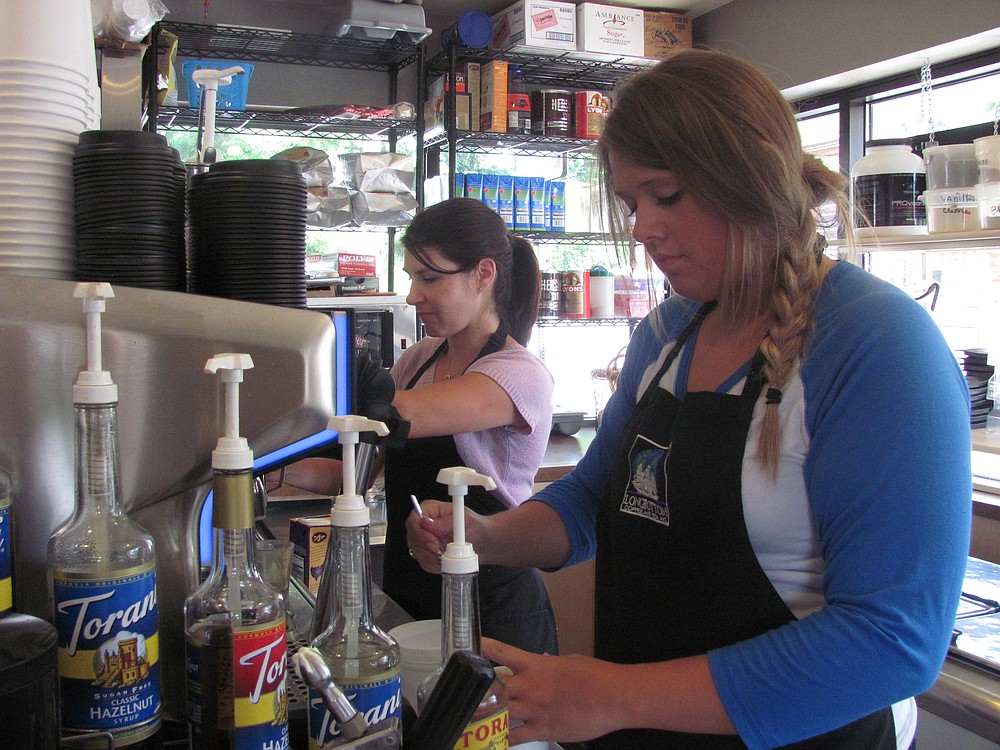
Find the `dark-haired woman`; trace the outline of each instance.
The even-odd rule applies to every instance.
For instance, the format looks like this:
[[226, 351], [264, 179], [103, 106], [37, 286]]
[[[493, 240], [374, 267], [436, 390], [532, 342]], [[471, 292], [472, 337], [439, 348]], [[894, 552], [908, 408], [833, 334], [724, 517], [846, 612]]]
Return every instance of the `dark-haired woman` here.
[[[466, 504], [486, 516], [517, 505], [532, 494], [534, 477], [544, 455], [551, 425], [553, 379], [543, 363], [525, 348], [537, 315], [540, 288], [538, 263], [531, 243], [510, 233], [497, 213], [480, 201], [460, 197], [434, 205], [414, 217], [402, 240], [405, 249], [404, 270], [412, 280], [407, 302], [415, 307], [428, 335], [406, 350], [391, 371], [398, 387], [392, 404], [412, 426], [405, 446], [388, 450], [384, 461], [388, 519], [384, 581], [385, 592], [417, 619], [439, 618], [441, 611], [441, 577], [424, 572], [408, 552], [404, 522], [412, 509], [410, 494], [422, 499], [446, 497], [445, 488], [436, 481], [439, 469], [462, 464], [493, 478], [498, 488], [492, 492], [470, 486]], [[482, 634], [510, 642], [537, 653], [557, 653], [554, 615], [541, 578], [535, 569], [483, 565], [479, 576]]]
[[[436, 481], [440, 469], [462, 464], [491, 477], [498, 487], [492, 491], [470, 486], [466, 504], [484, 516], [517, 506], [532, 494], [534, 478], [545, 452], [551, 425], [553, 378], [542, 362], [525, 348], [537, 315], [540, 290], [539, 266], [531, 243], [510, 233], [498, 214], [481, 201], [456, 197], [428, 208], [415, 216], [402, 239], [405, 250], [404, 270], [412, 280], [407, 302], [415, 307], [428, 335], [406, 350], [391, 370], [396, 389], [392, 404], [411, 426], [406, 444], [382, 454], [387, 505], [387, 529], [382, 589], [417, 620], [441, 617], [441, 576], [423, 571], [408, 550], [405, 523], [413, 508], [410, 497], [447, 499], [447, 489]], [[483, 565], [479, 575], [481, 633], [534, 653], [558, 653], [554, 612], [537, 569]], [[288, 467], [283, 480], [293, 486], [331, 494], [340, 491], [340, 461], [311, 457]]]

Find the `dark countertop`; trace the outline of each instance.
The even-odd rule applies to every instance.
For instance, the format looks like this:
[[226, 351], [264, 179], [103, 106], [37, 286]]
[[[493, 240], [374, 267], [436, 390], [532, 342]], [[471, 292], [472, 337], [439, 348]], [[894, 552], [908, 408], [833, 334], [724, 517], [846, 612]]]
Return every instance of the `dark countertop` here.
[[574, 434], [569, 436], [562, 435], [555, 432], [551, 434], [546, 452], [541, 465], [536, 475], [535, 481], [540, 483], [554, 481], [574, 468], [576, 464], [586, 451], [595, 436], [596, 431], [594, 426], [585, 426]]

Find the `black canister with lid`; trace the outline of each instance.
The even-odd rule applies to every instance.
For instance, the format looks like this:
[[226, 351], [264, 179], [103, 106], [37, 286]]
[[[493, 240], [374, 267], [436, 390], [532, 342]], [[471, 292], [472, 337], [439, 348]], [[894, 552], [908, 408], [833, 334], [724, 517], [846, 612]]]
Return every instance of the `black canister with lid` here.
[[3, 746], [9, 750], [58, 750], [60, 741], [60, 723], [57, 680], [57, 634], [55, 628], [46, 621], [20, 613], [13, 613], [0, 620], [0, 737], [4, 737]]
[[532, 92], [530, 96], [531, 102], [531, 122], [532, 132], [537, 135], [558, 136], [572, 136], [574, 132], [573, 117], [573, 96], [570, 91], [558, 89], [545, 89]]
[[558, 318], [560, 313], [560, 298], [562, 282], [562, 273], [555, 271], [543, 271], [541, 275], [541, 289], [539, 301], [539, 318]]

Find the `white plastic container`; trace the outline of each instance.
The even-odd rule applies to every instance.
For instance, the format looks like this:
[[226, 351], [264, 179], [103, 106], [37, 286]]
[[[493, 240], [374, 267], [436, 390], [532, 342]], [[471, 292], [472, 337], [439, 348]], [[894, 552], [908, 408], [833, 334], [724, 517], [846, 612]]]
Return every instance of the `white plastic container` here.
[[975, 186], [978, 202], [980, 218], [980, 226], [985, 229], [1000, 229], [1000, 181], [981, 183]]
[[389, 634], [399, 645], [401, 657], [401, 688], [403, 697], [407, 699], [415, 711], [417, 707], [417, 690], [422, 681], [441, 665], [442, 657], [441, 647], [442, 643], [442, 620], [437, 619], [414, 621], [400, 625], [390, 630]]
[[1000, 181], [1000, 135], [991, 135], [975, 139], [973, 143], [978, 164], [978, 182], [985, 183]]
[[976, 187], [929, 190], [925, 191], [922, 197], [925, 206], [929, 233], [972, 231], [980, 228], [980, 215]]
[[927, 234], [925, 207], [919, 198], [926, 188], [926, 173], [923, 159], [913, 152], [908, 140], [875, 140], [867, 144], [867, 153], [855, 164], [851, 174], [851, 197], [854, 210], [854, 225], [858, 237], [870, 237]]
[[935, 190], [950, 188], [970, 187], [979, 182], [978, 165], [974, 143], [964, 143], [925, 147], [923, 154], [926, 171], [926, 185], [928, 190]]

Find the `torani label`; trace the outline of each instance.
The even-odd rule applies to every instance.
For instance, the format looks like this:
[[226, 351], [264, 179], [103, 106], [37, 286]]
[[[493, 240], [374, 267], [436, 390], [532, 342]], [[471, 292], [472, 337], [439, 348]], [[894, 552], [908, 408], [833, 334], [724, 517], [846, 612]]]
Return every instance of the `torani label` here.
[[481, 721], [470, 723], [462, 733], [454, 746], [454, 750], [509, 750], [509, 715], [507, 709], [503, 710]]
[[0, 614], [13, 608], [12, 575], [11, 542], [10, 525], [10, 505], [2, 505], [0, 509]]
[[258, 627], [241, 628], [232, 634], [227, 624], [198, 627], [187, 635], [186, 653], [188, 719], [191, 731], [191, 747], [195, 750], [223, 747], [243, 748], [247, 750], [287, 750], [289, 745], [286, 682], [286, 625], [284, 619]]
[[[367, 724], [373, 726], [390, 718], [401, 718], [402, 712], [401, 681], [399, 670], [393, 670], [386, 678], [357, 684], [338, 685], [357, 711], [363, 715]], [[340, 735], [335, 718], [326, 707], [319, 693], [310, 687], [309, 692], [309, 750], [317, 750]]]
[[150, 564], [126, 571], [113, 578], [90, 580], [62, 571], [53, 573], [55, 624], [58, 633], [61, 710], [63, 728], [71, 732], [111, 731], [121, 739], [141, 733], [158, 719], [161, 709], [155, 576], [154, 566]]
[[288, 746], [288, 713], [286, 689], [286, 625], [283, 619], [262, 628], [241, 629], [233, 633], [233, 647], [235, 747], [265, 750], [285, 750]]

